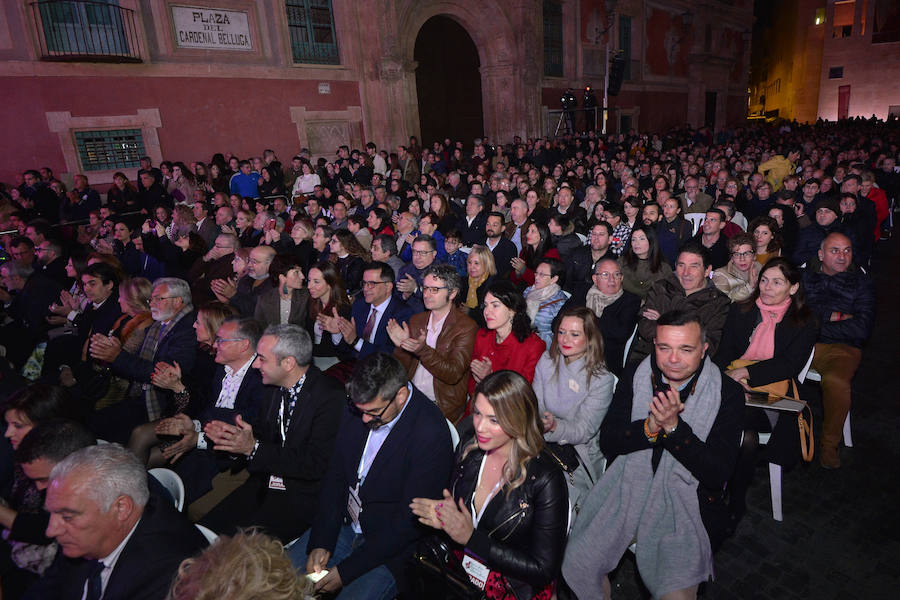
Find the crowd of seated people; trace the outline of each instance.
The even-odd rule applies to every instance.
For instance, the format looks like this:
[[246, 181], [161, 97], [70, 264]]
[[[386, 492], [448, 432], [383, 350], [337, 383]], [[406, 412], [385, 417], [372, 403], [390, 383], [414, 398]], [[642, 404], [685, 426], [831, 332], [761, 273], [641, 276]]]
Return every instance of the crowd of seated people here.
[[[494, 598], [610, 597], [609, 575], [633, 541], [640, 576], [655, 598], [691, 598], [712, 573], [713, 554], [746, 512], [746, 492], [761, 461], [791, 466], [802, 458], [795, 421], [746, 402], [760, 388], [797, 378], [807, 361], [821, 376], [823, 421], [815, 453], [822, 468], [840, 468], [842, 427], [850, 409], [850, 385], [876, 317], [870, 261], [881, 239], [890, 237], [892, 205], [900, 192], [897, 152], [900, 131], [894, 122], [847, 121], [777, 128], [762, 125], [714, 134], [704, 130], [520, 140], [496, 147], [480, 138], [471, 151], [448, 139], [423, 148], [414, 137], [394, 151], [340, 147], [333, 158], [313, 159], [305, 149], [284, 165], [270, 149], [257, 159], [217, 154], [208, 162], [142, 161], [135, 183], [119, 172], [105, 197], [78, 173], [71, 191], [45, 167], [0, 187], [0, 403], [7, 426], [0, 454], [0, 525], [3, 529], [0, 581], [4, 598], [194, 598], [204, 591], [229, 589], [243, 556], [265, 557], [266, 564], [240, 564], [262, 597], [298, 597], [307, 590], [349, 598], [439, 597], [450, 571]], [[183, 483], [176, 499], [147, 469], [173, 470]], [[207, 542], [193, 522], [222, 537], [218, 545], [198, 555]]]

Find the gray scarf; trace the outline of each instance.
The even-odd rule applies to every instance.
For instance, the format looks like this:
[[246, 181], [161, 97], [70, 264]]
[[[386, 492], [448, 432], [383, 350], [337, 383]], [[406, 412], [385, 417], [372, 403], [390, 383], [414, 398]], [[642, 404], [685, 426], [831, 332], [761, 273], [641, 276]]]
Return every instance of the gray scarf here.
[[[651, 463], [653, 449], [645, 449], [618, 457], [591, 491], [570, 534], [563, 565], [565, 579], [580, 598], [602, 597], [602, 577], [614, 569], [630, 544], [636, 540], [636, 560], [641, 577], [655, 599], [676, 590], [688, 588], [708, 579], [713, 573], [712, 553], [709, 540], [700, 515], [697, 494], [698, 480], [668, 452], [664, 451], [654, 474]], [[686, 402], [681, 416], [700, 440], [705, 441], [716, 418], [721, 400], [721, 371], [706, 357], [694, 390]], [[650, 356], [637, 367], [633, 381], [632, 420], [643, 420], [648, 413], [652, 394]]]
[[586, 295], [586, 305], [595, 315], [599, 319], [606, 307], [612, 304], [622, 296], [624, 292], [622, 288], [615, 294], [609, 295], [599, 291], [596, 286], [592, 286], [588, 291]]
[[526, 290], [525, 298], [527, 307], [527, 313], [531, 322], [533, 322], [542, 304], [558, 293], [561, 288], [557, 283], [551, 283], [541, 289], [531, 286], [530, 291]]

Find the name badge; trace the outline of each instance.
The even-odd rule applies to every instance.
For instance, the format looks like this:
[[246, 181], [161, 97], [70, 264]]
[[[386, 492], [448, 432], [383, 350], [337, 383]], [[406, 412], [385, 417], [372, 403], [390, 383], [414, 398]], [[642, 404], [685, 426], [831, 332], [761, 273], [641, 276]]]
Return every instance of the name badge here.
[[463, 557], [462, 562], [463, 568], [472, 583], [482, 590], [485, 588], [487, 579], [491, 570], [467, 551]]
[[270, 475], [268, 486], [269, 489], [284, 491], [286, 490], [284, 480], [280, 477], [274, 475]]
[[362, 504], [359, 495], [358, 485], [355, 487], [350, 487], [349, 489], [347, 511], [353, 523], [357, 528], [361, 529], [359, 521], [360, 514], [362, 510]]

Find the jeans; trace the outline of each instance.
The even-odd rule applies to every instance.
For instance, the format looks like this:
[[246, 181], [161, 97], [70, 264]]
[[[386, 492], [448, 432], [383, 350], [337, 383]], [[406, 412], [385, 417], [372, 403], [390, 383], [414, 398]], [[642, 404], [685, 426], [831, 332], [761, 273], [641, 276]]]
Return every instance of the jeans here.
[[[380, 565], [361, 576], [343, 587], [336, 600], [391, 600], [396, 597], [398, 592], [396, 583], [392, 574], [386, 566]], [[335, 549], [327, 565], [329, 569], [349, 556], [364, 542], [363, 534], [356, 534], [349, 525], [343, 525], [340, 530], [335, 545]], [[301, 575], [305, 574], [307, 558], [307, 548], [311, 532], [307, 530], [304, 534], [287, 548], [289, 558], [296, 569]]]

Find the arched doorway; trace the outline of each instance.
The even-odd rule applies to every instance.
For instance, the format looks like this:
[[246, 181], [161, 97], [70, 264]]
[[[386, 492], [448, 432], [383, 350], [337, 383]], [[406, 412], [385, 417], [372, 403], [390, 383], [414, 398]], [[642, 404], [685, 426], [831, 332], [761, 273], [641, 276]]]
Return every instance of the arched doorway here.
[[446, 137], [462, 141], [469, 147], [473, 139], [484, 134], [480, 63], [477, 47], [467, 32], [457, 21], [445, 16], [436, 16], [427, 20], [422, 26], [415, 41], [414, 56], [417, 66], [415, 71], [420, 125], [421, 143], [430, 147], [435, 140], [442, 140]]

